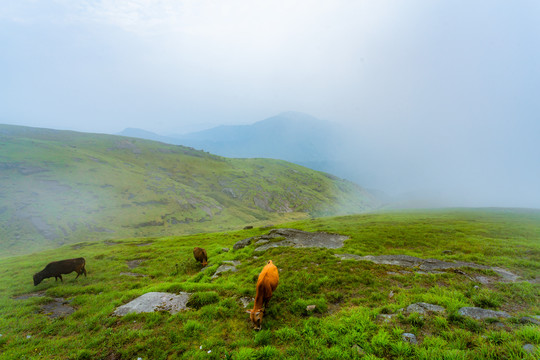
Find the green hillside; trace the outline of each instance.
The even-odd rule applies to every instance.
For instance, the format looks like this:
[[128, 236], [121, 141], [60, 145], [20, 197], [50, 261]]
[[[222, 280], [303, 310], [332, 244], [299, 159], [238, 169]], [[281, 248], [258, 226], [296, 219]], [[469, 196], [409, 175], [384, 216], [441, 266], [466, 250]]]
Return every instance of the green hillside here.
[[[539, 359], [540, 329], [538, 325], [540, 312], [540, 212], [519, 210], [442, 210], [369, 214], [305, 220], [279, 226], [313, 232], [322, 231], [349, 236], [341, 249], [279, 247], [256, 253], [256, 244], [234, 251], [232, 246], [241, 239], [268, 234], [268, 228], [143, 239], [125, 239], [114, 242], [81, 243], [30, 255], [0, 259], [0, 359], [364, 359]], [[265, 314], [261, 332], [253, 331], [239, 298], [255, 296], [255, 284], [258, 274], [270, 258], [280, 270], [280, 282]], [[191, 292], [190, 309], [173, 315], [163, 311], [118, 317], [113, 315], [115, 309], [146, 293], [155, 292]], [[448, 262], [471, 262], [487, 268], [466, 267], [431, 271], [421, 268], [378, 264], [368, 261], [343, 260], [336, 256], [405, 255]], [[32, 275], [50, 261], [79, 256], [86, 257], [88, 276], [75, 279], [75, 274], [65, 275], [63, 284], [48, 278], [35, 288], [32, 283]], [[477, 320], [460, 314], [464, 306], [507, 312], [508, 317]], [[194, 246], [207, 248], [210, 264], [203, 272], [191, 253]], [[74, 312], [64, 317], [51, 318], [47, 305], [56, 302], [73, 308]], [[403, 310], [415, 303], [427, 303], [442, 308], [442, 312], [422, 314]], [[214, 279], [212, 275], [223, 261], [238, 261], [236, 272], [227, 272]], [[497, 275], [501, 268], [520, 277], [508, 282]], [[414, 334], [416, 343], [403, 340]], [[308, 305], [316, 305], [313, 311], [306, 310]], [[130, 269], [134, 261], [139, 267]]]
[[131, 237], [176, 235], [200, 232], [236, 229], [249, 225], [259, 225], [317, 216], [358, 213], [375, 208], [377, 201], [372, 195], [355, 184], [287, 162], [267, 159], [228, 159], [185, 147], [138, 139], [115, 136], [0, 125], [0, 256], [7, 256], [54, 247], [65, 243]]

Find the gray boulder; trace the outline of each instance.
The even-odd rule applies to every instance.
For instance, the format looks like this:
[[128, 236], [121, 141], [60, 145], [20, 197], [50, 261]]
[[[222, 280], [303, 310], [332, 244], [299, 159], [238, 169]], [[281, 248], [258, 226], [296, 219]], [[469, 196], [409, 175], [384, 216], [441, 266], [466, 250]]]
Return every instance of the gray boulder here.
[[126, 304], [121, 306], [114, 311], [113, 315], [118, 316], [123, 316], [132, 313], [141, 313], [159, 311], [168, 311], [169, 313], [174, 314], [187, 309], [187, 303], [191, 295], [190, 293], [181, 292], [180, 295], [162, 292], [149, 292], [137, 298]]

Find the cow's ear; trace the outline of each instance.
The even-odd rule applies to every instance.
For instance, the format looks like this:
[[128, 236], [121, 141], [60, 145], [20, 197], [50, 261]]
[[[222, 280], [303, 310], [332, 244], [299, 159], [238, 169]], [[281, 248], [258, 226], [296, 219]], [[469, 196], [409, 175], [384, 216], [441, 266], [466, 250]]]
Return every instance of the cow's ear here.
[[250, 313], [251, 315], [251, 310], [245, 310], [246, 313]]

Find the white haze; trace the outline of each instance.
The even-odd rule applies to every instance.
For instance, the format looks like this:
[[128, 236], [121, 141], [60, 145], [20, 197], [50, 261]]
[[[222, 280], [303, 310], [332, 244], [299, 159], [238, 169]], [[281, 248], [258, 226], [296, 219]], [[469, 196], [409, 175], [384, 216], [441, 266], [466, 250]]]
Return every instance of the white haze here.
[[301, 111], [347, 128], [337, 154], [367, 187], [380, 189], [392, 195], [408, 193], [437, 205], [540, 207], [540, 101], [540, 4], [536, 1], [327, 1], [182, 1], [164, 0], [38, 1], [24, 0], [0, 3], [0, 122], [4, 123], [92, 132], [115, 133], [129, 126], [165, 134], [188, 132], [221, 124], [249, 124], [288, 110]]

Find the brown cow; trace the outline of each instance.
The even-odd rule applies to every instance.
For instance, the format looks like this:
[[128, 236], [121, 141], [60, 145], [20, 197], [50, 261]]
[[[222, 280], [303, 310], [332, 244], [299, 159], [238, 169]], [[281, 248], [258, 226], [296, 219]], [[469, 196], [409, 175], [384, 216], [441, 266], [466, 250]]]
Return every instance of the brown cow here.
[[195, 247], [193, 251], [194, 256], [197, 261], [201, 263], [203, 267], [207, 266], [207, 259], [208, 259], [206, 250], [202, 248], [198, 247]]
[[253, 310], [245, 310], [250, 314], [250, 318], [255, 330], [261, 330], [262, 321], [264, 310], [277, 287], [279, 280], [279, 276], [277, 268], [270, 259], [267, 264], [263, 269], [259, 275], [256, 287], [256, 294], [254, 306]]
[[55, 277], [55, 282], [59, 278], [63, 282], [62, 274], [68, 274], [74, 271], [77, 272], [77, 277], [82, 274], [87, 275], [85, 267], [85, 259], [81, 257], [81, 258], [68, 259], [59, 261], [52, 262], [46, 265], [44, 269], [33, 276], [34, 284], [35, 286], [39, 284], [42, 280], [46, 278]]

